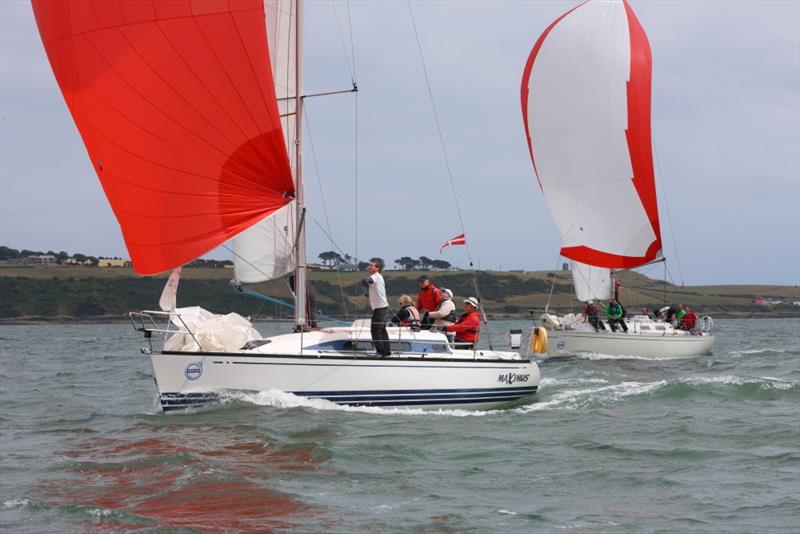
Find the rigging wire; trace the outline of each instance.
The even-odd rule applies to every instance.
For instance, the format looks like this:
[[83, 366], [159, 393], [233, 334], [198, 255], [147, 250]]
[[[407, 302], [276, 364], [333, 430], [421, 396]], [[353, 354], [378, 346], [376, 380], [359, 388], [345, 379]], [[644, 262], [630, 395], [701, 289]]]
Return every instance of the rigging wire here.
[[[336, 248], [345, 255], [341, 249], [333, 240], [326, 199], [323, 190], [322, 181], [312, 135], [311, 131], [309, 106], [305, 106], [305, 129], [308, 136], [311, 155], [323, 208], [323, 212], [327, 228], [327, 232], [317, 220], [312, 217], [311, 218], [322, 230]], [[349, 318], [348, 302], [345, 296], [343, 282], [340, 271], [336, 270], [338, 279], [342, 302], [344, 308], [345, 318]]]
[[357, 74], [357, 65], [356, 60], [354, 43], [352, 25], [352, 20], [350, 6], [350, 0], [346, 0], [346, 4], [348, 23], [348, 27], [350, 39], [351, 55], [354, 82], [357, 82], [358, 79]]
[[[354, 59], [351, 64], [351, 59], [348, 53], [347, 46], [345, 42], [345, 39], [340, 22], [335, 0], [331, 0], [332, 8], [334, 12], [334, 17], [339, 35], [343, 53], [344, 55], [351, 81], [354, 85], [356, 83], [355, 72], [355, 64]], [[352, 51], [352, 28], [350, 27], [350, 31], [351, 53]], [[348, 15], [348, 27], [349, 25], [349, 2], [347, 7]]]
[[[407, 4], [411, 22], [415, 37], [426, 85], [428, 95], [432, 109], [435, 124], [440, 146], [445, 164], [462, 234], [466, 235], [466, 231], [461, 209], [456, 192], [454, 178], [447, 152], [442, 129], [436, 106], [431, 83], [423, 52], [421, 41], [417, 27], [410, 0], [407, 0]], [[474, 287], [479, 303], [483, 321], [486, 324], [488, 320], [481, 301], [480, 291], [478, 285], [477, 275], [475, 271], [469, 243], [469, 239], [466, 239], [465, 245]], [[489, 339], [490, 350], [492, 347], [491, 337]]]
[[[331, 2], [343, 52], [353, 86], [357, 88], [357, 76], [355, 50], [352, 27], [352, 20], [349, 0], [346, 2], [347, 24], [347, 30], [349, 34], [349, 39], [350, 49], [348, 54], [347, 46], [337, 10], [335, 1], [331, 0]], [[359, 186], [358, 179], [358, 94], [356, 91], [354, 106], [354, 156], [355, 160], [354, 179], [354, 204], [355, 244], [354, 248], [355, 262], [359, 262], [358, 247], [358, 232], [359, 226], [358, 211], [358, 190]]]
[[675, 238], [674, 229], [672, 221], [671, 214], [667, 198], [666, 190], [664, 184], [663, 174], [660, 163], [660, 159], [654, 143], [653, 147], [655, 155], [658, 172], [658, 177], [660, 184], [668, 219], [670, 230], [676, 261], [678, 266], [681, 283], [683, 284], [685, 279], [683, 273], [677, 246], [677, 242]]

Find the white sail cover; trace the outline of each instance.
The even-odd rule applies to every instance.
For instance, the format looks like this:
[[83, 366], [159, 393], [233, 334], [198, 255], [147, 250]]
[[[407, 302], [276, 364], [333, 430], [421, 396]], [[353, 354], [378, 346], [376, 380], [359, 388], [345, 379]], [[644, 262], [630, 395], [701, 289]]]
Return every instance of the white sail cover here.
[[609, 300], [612, 296], [612, 289], [611, 272], [609, 268], [597, 267], [578, 262], [570, 261], [570, 267], [573, 275], [573, 279], [576, 296], [579, 301], [598, 300]]
[[521, 92], [523, 117], [532, 160], [539, 183], [561, 235], [563, 256], [586, 264], [609, 268], [634, 267], [656, 259], [661, 247], [650, 134], [650, 103], [651, 57], [648, 39], [626, 0], [591, 0], [577, 6], [551, 24], [537, 41], [529, 57], [523, 76]]
[[[237, 281], [245, 283], [255, 283], [282, 277], [295, 269], [293, 250], [297, 231], [296, 202], [291, 202], [284, 207], [234, 238], [232, 242], [234, 257], [234, 276]], [[296, 177], [295, 136], [296, 57], [295, 51], [296, 41], [297, 0], [264, 0], [268, 44], [275, 88], [285, 141], [294, 176]]]

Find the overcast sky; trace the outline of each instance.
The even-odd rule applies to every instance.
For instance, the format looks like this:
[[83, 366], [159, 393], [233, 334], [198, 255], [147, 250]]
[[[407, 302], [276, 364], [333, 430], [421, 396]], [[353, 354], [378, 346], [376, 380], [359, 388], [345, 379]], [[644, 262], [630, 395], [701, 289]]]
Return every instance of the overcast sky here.
[[[720, 283], [800, 284], [800, 3], [796, 1], [634, 1], [630, 2], [648, 35], [653, 52], [653, 125], [664, 248], [672, 280], [690, 285]], [[365, 258], [380, 256], [391, 262], [402, 256], [439, 258], [466, 266], [464, 246], [438, 251], [441, 243], [461, 232], [406, 2], [356, 1], [350, 4], [358, 86], [358, 194], [355, 186], [354, 96], [334, 96], [309, 101], [307, 108], [319, 171], [319, 182], [308, 142], [305, 151], [306, 188], [310, 215], [324, 225], [323, 195], [335, 241], [347, 252]], [[577, 2], [432, 1], [412, 3], [473, 259], [482, 268], [549, 270], [558, 266], [559, 236], [537, 185], [524, 137], [519, 98], [522, 68], [535, 41], [548, 24]], [[28, 1], [0, 1], [0, 243], [12, 247], [128, 257], [122, 237], [49, 67]], [[346, 4], [317, 1], [306, 4], [305, 92], [348, 88], [350, 76], [333, 9], [346, 29]], [[309, 259], [333, 247], [314, 221], [309, 222]], [[645, 274], [659, 276], [664, 268], [652, 266]]]

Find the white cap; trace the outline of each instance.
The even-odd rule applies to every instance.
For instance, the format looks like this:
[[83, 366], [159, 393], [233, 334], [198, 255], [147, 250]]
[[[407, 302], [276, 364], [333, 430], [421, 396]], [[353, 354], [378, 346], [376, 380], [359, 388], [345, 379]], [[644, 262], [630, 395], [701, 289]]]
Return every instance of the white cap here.
[[478, 300], [474, 297], [470, 297], [464, 300], [465, 305], [467, 302], [477, 309], [479, 307]]

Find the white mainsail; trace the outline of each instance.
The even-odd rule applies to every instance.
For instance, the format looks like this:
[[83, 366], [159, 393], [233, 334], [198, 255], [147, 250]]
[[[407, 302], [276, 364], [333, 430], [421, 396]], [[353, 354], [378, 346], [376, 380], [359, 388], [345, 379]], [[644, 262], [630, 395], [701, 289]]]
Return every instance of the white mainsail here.
[[[284, 207], [231, 240], [234, 257], [234, 276], [238, 282], [255, 283], [279, 278], [295, 270], [295, 260], [293, 252], [297, 231], [297, 213], [296, 202], [292, 201]], [[268, 44], [275, 89], [287, 151], [292, 167], [292, 173], [296, 180], [295, 108], [296, 84], [296, 62], [297, 0], [264, 0]]]

